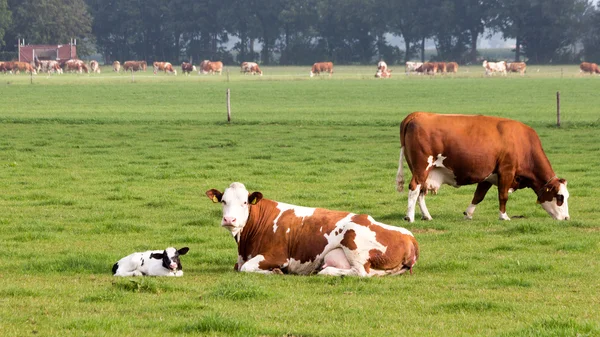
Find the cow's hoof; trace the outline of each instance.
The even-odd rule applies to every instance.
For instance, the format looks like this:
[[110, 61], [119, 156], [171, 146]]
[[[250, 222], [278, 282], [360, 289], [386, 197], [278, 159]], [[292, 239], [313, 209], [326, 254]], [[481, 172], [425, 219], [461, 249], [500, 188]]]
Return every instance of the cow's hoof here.
[[464, 216], [464, 219], [467, 220], [471, 220], [473, 219], [472, 215], [470, 215], [466, 212], [463, 212]]
[[431, 221], [432, 219], [432, 217], [428, 217], [422, 216], [421, 220], [427, 221]]
[[285, 274], [280, 270], [282, 269], [276, 268], [275, 268], [272, 270], [273, 274], [281, 275]]
[[411, 217], [405, 216], [404, 219], [405, 220], [409, 222], [410, 223], [414, 222], [414, 219], [409, 218]]

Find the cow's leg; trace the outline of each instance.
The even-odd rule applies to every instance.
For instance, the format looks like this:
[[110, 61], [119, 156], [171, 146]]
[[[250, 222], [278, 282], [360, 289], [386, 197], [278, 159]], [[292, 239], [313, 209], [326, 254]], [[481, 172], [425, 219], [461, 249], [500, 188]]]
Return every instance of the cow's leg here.
[[432, 218], [426, 206], [425, 199], [425, 192], [423, 189], [418, 195], [417, 201], [422, 214], [422, 220], [432, 220]]
[[414, 222], [415, 212], [415, 207], [421, 191], [421, 184], [417, 184], [415, 177], [413, 176], [410, 183], [409, 187], [408, 196], [408, 201], [407, 214], [404, 219], [410, 222]]
[[510, 220], [506, 212], [506, 205], [508, 198], [510, 188], [514, 178], [514, 175], [510, 174], [506, 174], [508, 175], [503, 175], [498, 177], [498, 187], [499, 209], [499, 220]]
[[113, 275], [116, 276], [124, 277], [139, 276], [143, 276], [143, 273], [138, 270], [134, 270], [132, 271], [118, 271]]
[[[279, 266], [273, 266], [273, 268], [262, 269], [259, 265], [261, 262], [265, 261], [265, 257], [262, 255], [258, 255], [253, 258], [245, 262], [239, 269], [240, 272], [249, 272], [267, 274], [274, 274], [273, 269], [274, 268], [279, 268]], [[263, 263], [264, 267], [265, 263]]]
[[478, 184], [471, 203], [463, 214], [465, 215], [465, 219], [471, 220], [476, 207], [484, 198], [486, 194], [491, 187], [492, 183], [485, 181]]

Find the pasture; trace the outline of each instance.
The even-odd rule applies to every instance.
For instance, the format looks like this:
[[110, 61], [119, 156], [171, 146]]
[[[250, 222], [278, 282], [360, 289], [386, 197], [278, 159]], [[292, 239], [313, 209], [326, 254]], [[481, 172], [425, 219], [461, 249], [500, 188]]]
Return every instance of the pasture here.
[[[481, 65], [461, 68], [456, 76], [403, 76], [403, 67], [389, 66], [394, 72], [392, 79], [374, 79], [375, 67], [336, 67], [332, 78], [308, 78], [309, 67], [262, 67], [266, 76], [244, 76], [231, 66], [229, 83], [226, 76], [171, 76], [151, 73], [115, 74], [105, 67], [102, 74], [46, 76], [12, 75], [0, 75], [0, 336], [539, 336], [600, 336], [599, 193], [596, 176], [600, 162], [600, 77], [579, 75], [577, 66], [530, 67], [526, 76], [484, 78]], [[470, 222], [461, 215], [472, 199], [474, 185], [457, 189], [445, 185], [438, 195], [426, 197], [433, 220], [405, 223], [407, 196], [394, 190], [399, 150], [399, 122], [409, 113], [416, 110], [501, 116], [520, 120], [536, 129], [556, 174], [568, 180], [571, 221], [555, 222], [535, 201], [534, 193], [527, 189], [511, 194], [507, 207], [511, 222], [498, 221], [496, 188], [492, 188]], [[421, 255], [412, 275], [371, 279], [243, 274], [232, 271], [237, 255], [235, 242], [220, 224], [221, 208], [203, 195], [210, 188], [224, 189], [233, 181], [244, 182], [249, 191], [261, 191], [266, 198], [294, 204], [367, 213], [382, 222], [411, 229], [420, 243]], [[115, 262], [134, 251], [189, 246], [191, 251], [182, 258], [183, 278], [114, 278], [109, 271]], [[231, 88], [232, 123], [226, 123], [225, 89]], [[556, 91], [561, 93], [562, 127], [556, 128]]]

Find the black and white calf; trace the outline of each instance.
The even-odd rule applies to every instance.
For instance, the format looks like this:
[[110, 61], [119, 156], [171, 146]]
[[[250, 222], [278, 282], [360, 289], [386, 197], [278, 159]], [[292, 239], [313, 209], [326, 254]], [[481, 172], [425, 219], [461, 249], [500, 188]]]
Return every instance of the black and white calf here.
[[183, 276], [182, 266], [179, 257], [181, 255], [185, 255], [190, 248], [186, 247], [177, 250], [171, 246], [163, 251], [157, 250], [142, 252], [137, 252], [129, 255], [121, 259], [113, 266], [112, 271], [114, 276], [120, 276], [124, 277], [133, 276], [174, 276], [178, 277]]

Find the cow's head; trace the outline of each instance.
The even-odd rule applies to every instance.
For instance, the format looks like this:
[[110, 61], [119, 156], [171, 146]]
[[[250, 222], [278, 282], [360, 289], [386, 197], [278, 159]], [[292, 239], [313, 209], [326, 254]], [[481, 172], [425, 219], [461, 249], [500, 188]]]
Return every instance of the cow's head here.
[[178, 270], [182, 270], [182, 266], [179, 257], [181, 255], [185, 255], [189, 251], [189, 247], [184, 247], [178, 250], [172, 247], [166, 249], [161, 253], [152, 253], [150, 257], [151, 258], [162, 260], [162, 266], [167, 269], [174, 271]]
[[544, 209], [549, 214], [556, 220], [569, 220], [568, 203], [569, 193], [567, 189], [567, 180], [555, 178], [550, 181], [538, 191], [538, 199], [537, 201]]
[[221, 225], [229, 230], [235, 237], [243, 229], [248, 219], [251, 205], [255, 204], [262, 199], [262, 193], [258, 192], [249, 193], [243, 184], [238, 182], [234, 182], [222, 193], [215, 189], [213, 189], [206, 191], [206, 196], [215, 203], [221, 203], [223, 208], [223, 216]]

